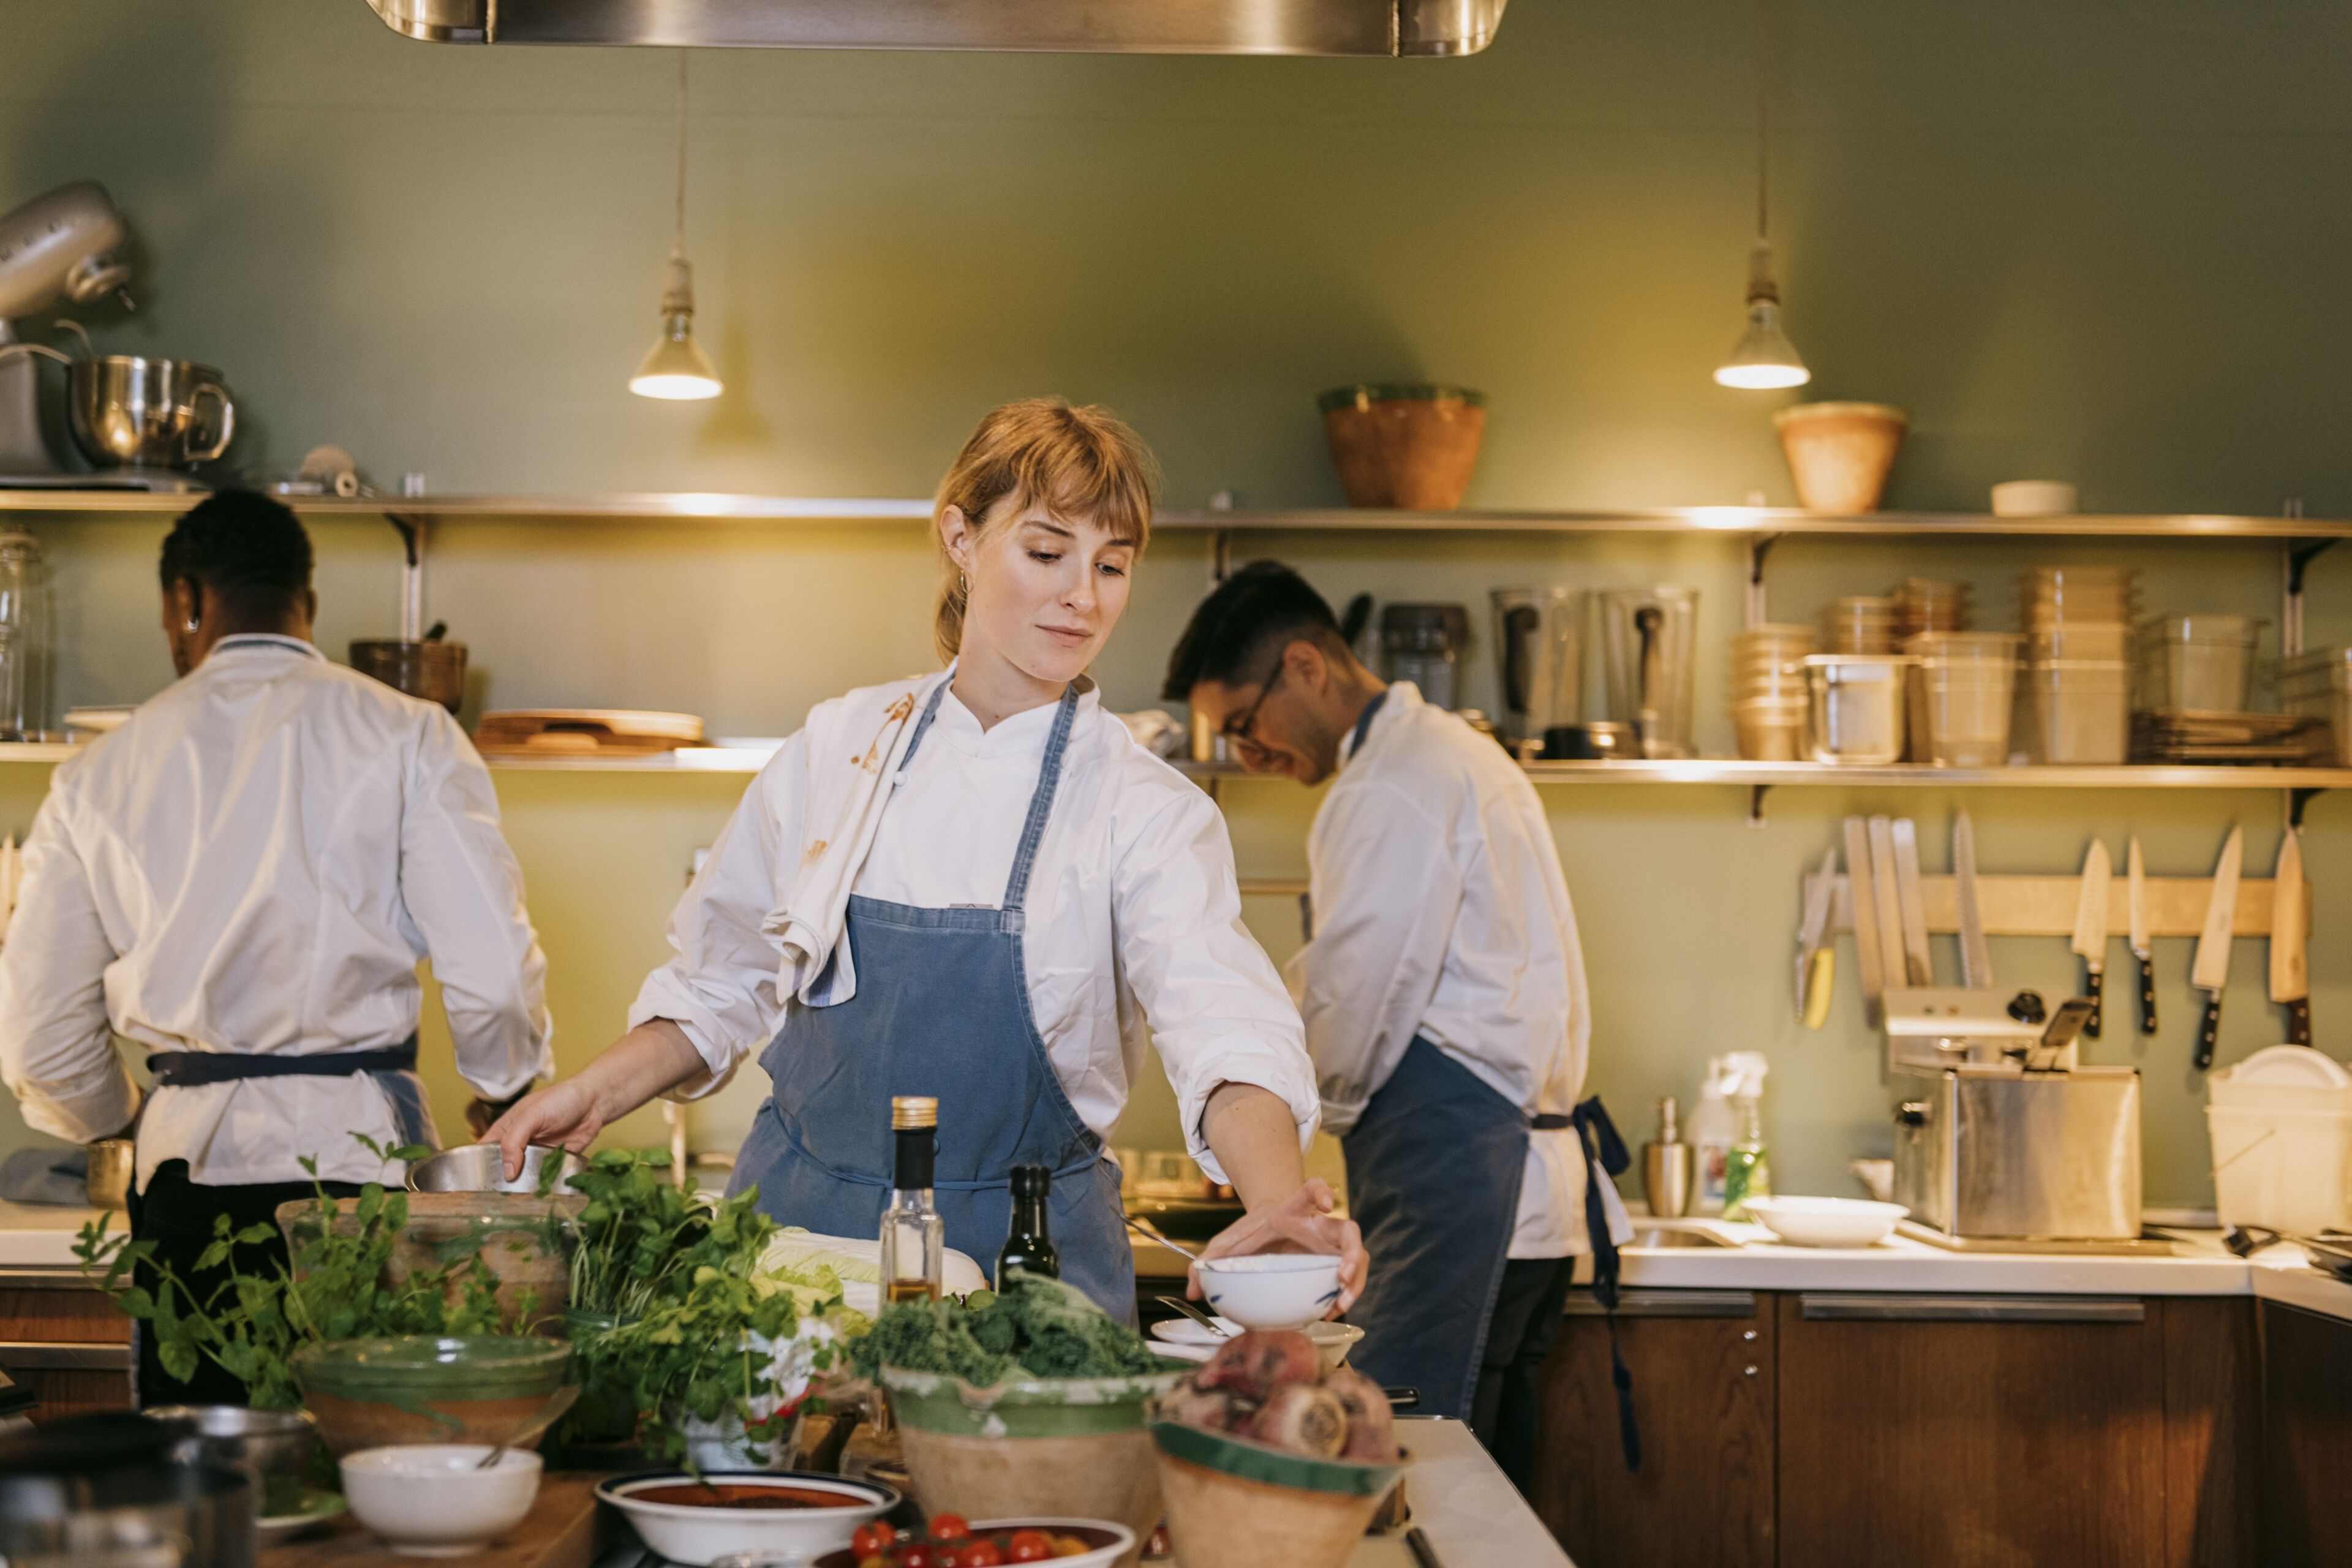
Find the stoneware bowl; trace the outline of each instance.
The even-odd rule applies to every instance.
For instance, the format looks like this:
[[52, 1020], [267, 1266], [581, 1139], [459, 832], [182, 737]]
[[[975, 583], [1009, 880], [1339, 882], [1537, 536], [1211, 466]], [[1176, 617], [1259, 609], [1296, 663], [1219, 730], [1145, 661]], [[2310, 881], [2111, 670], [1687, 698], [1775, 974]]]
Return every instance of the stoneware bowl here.
[[504, 1442], [539, 1416], [565, 1378], [572, 1347], [562, 1341], [529, 1336], [403, 1336], [310, 1344], [293, 1354], [291, 1370], [330, 1452], [343, 1455], [384, 1446]]
[[[1219, 1335], [1190, 1319], [1175, 1319], [1154, 1324], [1151, 1331], [1159, 1352], [1204, 1363], [1213, 1357], [1224, 1340], [1244, 1331], [1240, 1324], [1222, 1317], [1216, 1321], [1224, 1332]], [[1364, 1338], [1365, 1331], [1354, 1325], [1332, 1321], [1318, 1321], [1306, 1324], [1302, 1330], [1315, 1345], [1323, 1371], [1327, 1373], [1343, 1364], [1355, 1345]]]
[[688, 1471], [669, 1470], [615, 1477], [600, 1483], [594, 1495], [624, 1514], [651, 1552], [674, 1563], [704, 1568], [722, 1557], [740, 1553], [790, 1553], [810, 1558], [848, 1547], [857, 1527], [898, 1507], [902, 1494], [881, 1483], [811, 1472], [709, 1471], [698, 1481], [714, 1491], [714, 1503], [730, 1489], [744, 1488], [823, 1494], [841, 1500], [839, 1505], [782, 1508], [707, 1506], [649, 1500], [646, 1494], [698, 1489], [698, 1479]]
[[1308, 1458], [1245, 1439], [1163, 1420], [1152, 1431], [1175, 1557], [1190, 1568], [1230, 1568], [1278, 1563], [1286, 1568], [1342, 1568], [1405, 1469], [1405, 1463], [1378, 1464]]
[[1339, 1295], [1338, 1257], [1299, 1254], [1258, 1254], [1207, 1260], [1195, 1266], [1204, 1294], [1213, 1310], [1250, 1330], [1296, 1330], [1323, 1318]]
[[476, 1552], [521, 1522], [530, 1512], [541, 1479], [542, 1463], [536, 1452], [509, 1448], [489, 1470], [477, 1468], [491, 1450], [488, 1445], [416, 1445], [373, 1448], [343, 1456], [340, 1464], [345, 1495], [354, 1517], [397, 1555], [450, 1557]]
[[1782, 1241], [1795, 1246], [1838, 1248], [1868, 1247], [1883, 1242], [1909, 1210], [1902, 1205], [1828, 1197], [1780, 1196], [1748, 1198], [1744, 1205], [1747, 1215]]

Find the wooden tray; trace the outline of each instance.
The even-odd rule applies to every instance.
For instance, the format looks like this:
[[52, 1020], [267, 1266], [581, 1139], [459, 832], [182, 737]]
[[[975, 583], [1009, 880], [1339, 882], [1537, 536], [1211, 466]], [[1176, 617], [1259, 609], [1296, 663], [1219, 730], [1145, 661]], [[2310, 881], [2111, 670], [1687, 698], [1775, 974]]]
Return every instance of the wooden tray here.
[[[605, 1531], [593, 1490], [606, 1476], [599, 1472], [556, 1472], [545, 1476], [532, 1510], [526, 1519], [484, 1551], [447, 1561], [473, 1568], [591, 1568], [605, 1542]], [[264, 1547], [257, 1557], [261, 1568], [412, 1568], [430, 1560], [394, 1554], [347, 1512], [320, 1532], [278, 1545]]]

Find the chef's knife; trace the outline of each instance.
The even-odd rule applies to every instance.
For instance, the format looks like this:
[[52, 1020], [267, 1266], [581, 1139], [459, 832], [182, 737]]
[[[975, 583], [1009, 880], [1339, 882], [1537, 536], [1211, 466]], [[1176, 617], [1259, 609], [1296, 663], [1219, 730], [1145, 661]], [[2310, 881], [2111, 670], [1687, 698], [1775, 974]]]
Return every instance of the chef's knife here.
[[2290, 826], [2283, 835], [2273, 874], [2273, 900], [2269, 946], [2269, 994], [2272, 1001], [2284, 1005], [2287, 1013], [2286, 1041], [2293, 1045], [2311, 1046], [2305, 931], [2303, 925], [2305, 892], [2298, 830]]
[[1913, 986], [1933, 986], [1934, 977], [1927, 925], [1915, 822], [1903, 817], [1891, 823], [1900, 918], [1906, 970]]
[[2082, 1033], [2096, 1039], [2101, 1032], [2104, 961], [2107, 940], [2112, 871], [2111, 859], [2103, 841], [2095, 837], [2084, 858], [2071, 949], [2085, 960], [2085, 997], [2091, 1004], [2091, 1010]]
[[1804, 893], [1796, 976], [1796, 1006], [1798, 1018], [1810, 1029], [1819, 1030], [1826, 1020], [1833, 977], [1834, 948], [1825, 941], [1837, 863], [1837, 847], [1833, 843], [1826, 851], [1817, 875], [1811, 879]]
[[1972, 820], [1966, 811], [1957, 814], [1953, 826], [1952, 855], [1963, 984], [1970, 989], [1989, 989], [1993, 984], [1976, 882], [1977, 869]]
[[2139, 842], [2135, 835], [2130, 838], [2127, 850], [2127, 894], [2130, 947], [2137, 964], [2139, 997], [2139, 1032], [2144, 1036], [2154, 1036], [2158, 1028], [2148, 898], [2143, 858]]
[[2237, 894], [2242, 858], [2242, 827], [2233, 827], [2221, 849], [2191, 971], [2191, 984], [2209, 993], [2200, 1026], [2194, 1064], [2200, 1070], [2210, 1068], [2215, 1056], [2221, 997], [2229, 968]]
[[1884, 979], [1874, 895], [1874, 880], [1864, 819], [1851, 816], [1843, 820], [1843, 830], [1860, 982], [1864, 996], [1866, 1020], [1874, 1027], [1881, 1022]]
[[1874, 816], [1869, 821], [1870, 863], [1873, 875], [1873, 899], [1877, 919], [1882, 968], [1886, 988], [1892, 990], [1911, 984], [1902, 920], [1892, 820], [1885, 816]]

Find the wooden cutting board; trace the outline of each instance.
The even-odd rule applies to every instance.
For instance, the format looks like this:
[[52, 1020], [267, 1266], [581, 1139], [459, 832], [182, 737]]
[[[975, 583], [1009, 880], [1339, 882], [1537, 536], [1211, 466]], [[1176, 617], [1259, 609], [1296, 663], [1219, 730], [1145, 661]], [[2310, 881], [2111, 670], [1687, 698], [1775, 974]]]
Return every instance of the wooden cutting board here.
[[473, 741], [482, 755], [523, 756], [584, 756], [658, 752], [703, 742], [703, 721], [696, 715], [646, 710], [523, 710], [484, 713]]
[[[604, 1543], [604, 1529], [593, 1489], [606, 1476], [589, 1472], [557, 1472], [545, 1476], [530, 1515], [481, 1552], [441, 1561], [468, 1568], [591, 1568]], [[260, 1568], [414, 1568], [425, 1559], [395, 1555], [347, 1512], [318, 1533], [274, 1546], [265, 1546], [259, 1554]]]

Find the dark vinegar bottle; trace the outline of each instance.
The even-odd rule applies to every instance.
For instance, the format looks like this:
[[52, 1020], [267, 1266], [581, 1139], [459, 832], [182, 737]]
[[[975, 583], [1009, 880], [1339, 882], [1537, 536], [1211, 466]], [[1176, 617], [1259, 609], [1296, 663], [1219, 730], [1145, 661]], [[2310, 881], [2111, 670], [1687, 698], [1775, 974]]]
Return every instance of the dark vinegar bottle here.
[[1011, 1172], [1012, 1215], [1008, 1237], [996, 1260], [996, 1286], [1002, 1290], [1010, 1268], [1058, 1279], [1058, 1256], [1050, 1237], [1048, 1215], [1051, 1173], [1045, 1165], [1015, 1165]]

